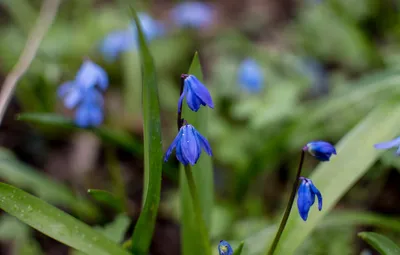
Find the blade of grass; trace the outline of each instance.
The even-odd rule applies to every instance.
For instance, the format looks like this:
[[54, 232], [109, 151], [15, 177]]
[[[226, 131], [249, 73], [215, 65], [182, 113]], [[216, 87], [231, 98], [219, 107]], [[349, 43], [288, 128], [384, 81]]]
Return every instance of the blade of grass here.
[[[198, 241], [202, 240], [201, 233], [193, 213], [194, 209], [192, 203], [188, 185], [183, 166], [181, 166], [180, 177], [181, 211], [181, 223], [182, 221], [181, 233], [182, 251], [184, 255], [203, 255], [208, 248], [202, 246], [203, 242]], [[211, 225], [211, 215], [213, 206], [214, 188], [212, 162], [211, 157], [203, 154], [198, 161], [192, 168], [193, 175], [198, 192], [202, 212], [208, 233]], [[198, 112], [193, 112], [184, 103], [183, 110], [184, 119], [194, 126], [203, 135], [207, 137], [208, 109], [204, 107], [201, 107]], [[199, 59], [197, 52], [194, 56], [191, 66], [188, 73], [194, 75], [201, 81], [203, 80], [203, 76]]]
[[307, 222], [302, 221], [297, 212], [293, 212], [290, 216], [286, 227], [276, 250], [276, 254], [294, 254], [296, 250], [314, 229], [319, 225], [326, 214], [331, 211], [340, 198], [353, 186], [355, 182], [363, 176], [378, 158], [383, 151], [374, 149], [373, 145], [378, 142], [388, 140], [398, 134], [398, 123], [400, 120], [400, 106], [394, 106], [390, 104], [386, 104], [379, 107], [377, 107], [343, 138], [337, 146], [337, 156], [333, 158], [330, 162], [321, 163], [316, 169], [310, 177], [319, 189], [324, 199], [324, 206], [321, 212], [317, 212], [316, 208], [311, 209]]
[[139, 43], [142, 74], [142, 103], [144, 123], [144, 161], [145, 169], [143, 205], [142, 211], [136, 224], [132, 237], [132, 251], [136, 254], [148, 254], [148, 250], [150, 246], [155, 225], [160, 200], [162, 169], [162, 160], [163, 154], [162, 147], [161, 130], [160, 111], [156, 72], [153, 59], [148, 48], [139, 19], [134, 8], [130, 5], [131, 14], [136, 24]]
[[400, 247], [396, 245], [393, 241], [386, 237], [380, 234], [372, 232], [362, 232], [357, 235], [373, 247], [382, 255], [400, 255]]
[[19, 189], [4, 183], [0, 183], [0, 208], [37, 230], [50, 237], [78, 250], [88, 254], [99, 255], [129, 255], [129, 253], [120, 247], [114, 242], [82, 222], [60, 210], [33, 196]]

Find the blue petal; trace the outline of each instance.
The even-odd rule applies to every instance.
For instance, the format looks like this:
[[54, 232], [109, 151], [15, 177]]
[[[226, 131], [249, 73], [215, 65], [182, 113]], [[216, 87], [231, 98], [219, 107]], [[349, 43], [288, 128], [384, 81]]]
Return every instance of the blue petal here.
[[108, 83], [108, 78], [107, 74], [101, 67], [89, 60], [86, 60], [82, 65], [78, 72], [77, 71], [76, 79], [75, 79], [77, 84], [78, 84], [84, 88], [88, 88], [93, 87], [97, 85], [103, 90], [107, 89]]
[[181, 137], [181, 132], [182, 128], [178, 133], [176, 137], [174, 139], [170, 146], [168, 148], [166, 153], [164, 157], [164, 162], [168, 162], [167, 161], [173, 150], [177, 145]]
[[66, 108], [71, 109], [77, 106], [82, 100], [82, 99], [84, 96], [81, 89], [78, 87], [76, 86], [71, 88], [69, 92], [64, 98], [64, 104]]
[[196, 95], [202, 102], [203, 105], [207, 105], [211, 108], [214, 108], [214, 104], [213, 103], [212, 98], [208, 90], [195, 76], [191, 75], [189, 75], [185, 80], [185, 84], [189, 86], [189, 90], [193, 91]]
[[64, 83], [60, 85], [61, 86], [57, 89], [57, 93], [58, 97], [62, 98], [66, 96], [76, 85], [73, 81], [68, 81]]
[[400, 137], [398, 137], [390, 141], [379, 143], [374, 145], [375, 148], [378, 149], [389, 149], [395, 147], [400, 146]]
[[200, 145], [197, 137], [193, 131], [194, 127], [191, 125], [185, 125], [184, 127], [183, 125], [183, 130], [182, 137], [180, 141], [182, 152], [185, 159], [192, 165], [194, 165], [197, 161], [200, 155], [201, 151]]
[[192, 111], [196, 112], [200, 109], [201, 103], [200, 99], [197, 97], [193, 90], [190, 89], [190, 87], [188, 87], [187, 94], [186, 93], [186, 98], [188, 106]]
[[89, 111], [85, 105], [81, 105], [76, 109], [75, 116], [75, 122], [77, 126], [84, 128], [88, 127], [90, 124], [89, 115]]
[[200, 134], [197, 130], [194, 130], [195, 133], [199, 140], [201, 144], [201, 147], [205, 150], [208, 155], [212, 156], [212, 150], [207, 139]]
[[314, 184], [311, 184], [311, 191], [317, 196], [318, 200], [318, 210], [320, 211], [322, 210], [322, 206], [323, 202], [322, 204], [323, 200], [322, 202], [322, 196], [320, 192], [315, 186]]
[[221, 240], [218, 246], [219, 255], [231, 255], [233, 254], [233, 250], [231, 246], [227, 241]]
[[185, 157], [182, 152], [181, 140], [180, 142], [180, 139], [176, 146], [176, 156], [179, 161], [184, 165], [185, 165], [185, 166], [189, 164], [189, 162]]
[[90, 105], [88, 106], [89, 114], [89, 125], [93, 127], [96, 127], [101, 125], [103, 121], [103, 112], [102, 110], [99, 106], [95, 105]]
[[314, 195], [311, 191], [310, 186], [307, 182], [303, 181], [300, 185], [298, 192], [298, 196], [297, 203], [299, 213], [302, 219], [305, 221], [307, 220], [309, 211], [315, 199]]

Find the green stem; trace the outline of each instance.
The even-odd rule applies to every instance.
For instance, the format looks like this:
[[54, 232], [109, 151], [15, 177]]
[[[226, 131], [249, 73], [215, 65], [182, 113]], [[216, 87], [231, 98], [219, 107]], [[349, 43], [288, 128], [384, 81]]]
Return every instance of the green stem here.
[[302, 167], [304, 160], [305, 154], [304, 150], [302, 150], [300, 162], [298, 168], [296, 177], [293, 184], [292, 189], [288, 203], [286, 208], [278, 230], [271, 246], [267, 254], [268, 255], [273, 255], [276, 248], [278, 244], [287, 222], [293, 205], [296, 194], [297, 188], [299, 184], [299, 180], [301, 175]]
[[204, 253], [204, 254], [209, 255], [211, 255], [211, 248], [210, 248], [208, 235], [205, 223], [202, 214], [199, 197], [197, 191], [195, 181], [192, 172], [191, 168], [189, 165], [185, 165], [187, 166], [184, 166], [185, 173], [187, 180], [191, 197], [193, 202], [194, 212], [195, 219], [197, 223], [203, 240], [202, 241], [207, 249]]

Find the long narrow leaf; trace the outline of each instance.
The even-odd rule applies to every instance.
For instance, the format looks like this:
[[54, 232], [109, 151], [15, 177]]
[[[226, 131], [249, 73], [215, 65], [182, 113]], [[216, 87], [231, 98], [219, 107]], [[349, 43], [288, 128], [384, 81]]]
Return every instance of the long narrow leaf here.
[[0, 183], [0, 208], [37, 230], [47, 235], [52, 238], [78, 250], [86, 253], [90, 255], [129, 255], [129, 253], [103, 235], [71, 216], [41, 200], [19, 189], [4, 183]]
[[373, 145], [378, 142], [388, 140], [398, 134], [398, 124], [400, 120], [400, 106], [394, 106], [388, 104], [375, 109], [340, 141], [337, 147], [337, 156], [333, 157], [331, 161], [321, 163], [310, 177], [323, 195], [324, 203], [321, 213], [313, 207], [306, 223], [299, 216], [295, 208], [293, 210], [276, 251], [276, 254], [294, 254], [296, 250], [308, 236], [321, 222], [323, 218], [335, 205], [339, 200], [354, 184], [358, 180], [363, 176], [379, 157], [382, 151], [374, 149]]
[[144, 161], [145, 167], [144, 190], [144, 202], [142, 211], [136, 224], [132, 239], [132, 252], [139, 254], [148, 254], [148, 250], [150, 245], [155, 225], [160, 199], [162, 168], [162, 155], [163, 157], [161, 134], [160, 112], [156, 72], [153, 59], [146, 43], [141, 25], [135, 10], [131, 7], [132, 16], [136, 23], [140, 49], [140, 55], [142, 70], [142, 92], [144, 127]]
[[362, 232], [357, 235], [373, 247], [382, 255], [400, 255], [400, 247], [396, 245], [393, 241], [386, 237], [382, 235], [372, 232]]
[[[181, 208], [181, 214], [182, 228], [181, 226], [182, 251], [184, 255], [203, 255], [207, 248], [203, 247], [203, 243], [197, 240], [202, 240], [197, 222], [195, 221], [190, 193], [186, 178], [183, 169], [181, 169], [180, 180]], [[197, 163], [192, 168], [192, 170], [199, 196], [203, 216], [208, 230], [210, 229], [211, 223], [211, 214], [213, 206], [213, 200], [214, 194], [212, 161], [210, 156], [203, 153]], [[184, 103], [183, 112], [183, 118], [193, 125], [203, 135], [207, 138], [207, 117], [209, 109], [201, 107], [198, 112], [192, 112]], [[199, 59], [197, 52], [193, 59], [191, 66], [189, 70], [189, 74], [195, 75], [199, 80], [203, 80], [203, 76]]]

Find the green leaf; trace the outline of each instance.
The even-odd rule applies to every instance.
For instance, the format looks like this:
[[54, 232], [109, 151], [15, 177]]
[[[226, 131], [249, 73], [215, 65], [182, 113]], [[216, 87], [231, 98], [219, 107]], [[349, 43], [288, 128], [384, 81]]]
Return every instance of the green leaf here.
[[311, 210], [307, 222], [302, 221], [295, 207], [293, 208], [286, 227], [276, 250], [276, 254], [294, 254], [296, 250], [313, 230], [321, 223], [324, 216], [331, 211], [340, 198], [362, 177], [375, 162], [383, 151], [374, 149], [373, 145], [378, 142], [391, 139], [398, 134], [398, 124], [400, 120], [400, 106], [394, 106], [386, 103], [385, 105], [375, 108], [371, 113], [347, 134], [342, 139], [337, 146], [337, 156], [335, 156], [328, 162], [321, 162], [310, 177], [323, 196], [324, 202], [324, 208], [319, 212], [314, 206]]
[[115, 195], [110, 192], [104, 190], [94, 189], [89, 189], [88, 192], [95, 200], [114, 209], [119, 212], [120, 212], [123, 210], [122, 201], [115, 196]]
[[[188, 185], [184, 172], [183, 165], [180, 172], [181, 215], [181, 238], [183, 255], [203, 255], [207, 248], [203, 246], [203, 242], [198, 242], [202, 239], [200, 235], [200, 230], [194, 216], [194, 209], [192, 203]], [[214, 201], [213, 170], [212, 165], [212, 159], [205, 153], [202, 154], [197, 163], [192, 168], [192, 170], [198, 193], [204, 220], [209, 233], [211, 226], [211, 218]], [[205, 107], [201, 107], [198, 112], [194, 112], [189, 109], [186, 104], [183, 104], [182, 117], [196, 128], [203, 136], [207, 137], [208, 113], [209, 109]], [[200, 61], [197, 52], [194, 56], [191, 66], [188, 73], [194, 75], [202, 82], [203, 78]]]
[[241, 255], [244, 245], [244, 241], [242, 241], [239, 245], [234, 251], [233, 255]]
[[37, 230], [60, 242], [90, 255], [128, 255], [129, 253], [121, 248], [114, 242], [73, 217], [37, 198], [19, 189], [4, 183], [0, 183], [0, 208]]
[[[141, 143], [137, 141], [130, 135], [126, 132], [122, 130], [111, 129], [104, 127], [99, 127], [97, 128], [89, 128], [86, 130], [91, 131], [97, 135], [101, 139], [105, 142], [118, 146], [132, 153], [139, 154], [143, 154], [142, 150]], [[42, 125], [50, 126], [55, 128], [74, 129], [78, 129], [72, 120], [66, 118], [62, 116], [56, 114], [46, 113], [24, 113], [17, 116], [18, 120], [29, 122]]]
[[382, 255], [400, 255], [400, 247], [396, 245], [393, 241], [386, 237], [380, 234], [372, 232], [360, 232], [362, 233], [358, 233], [358, 236], [368, 243], [373, 247]]
[[31, 190], [35, 194], [44, 200], [50, 203], [69, 208], [75, 213], [83, 217], [94, 218], [98, 217], [100, 213], [96, 207], [88, 200], [77, 196], [66, 186], [51, 179], [42, 173], [18, 161], [9, 151], [0, 149], [0, 178], [10, 183], [19, 187]]
[[163, 155], [161, 133], [160, 111], [156, 72], [153, 59], [151, 55], [145, 40], [141, 24], [133, 7], [131, 6], [131, 13], [137, 27], [137, 33], [139, 41], [140, 54], [142, 73], [142, 95], [144, 127], [144, 154], [145, 176], [144, 181], [143, 208], [135, 227], [132, 239], [132, 252], [139, 254], [148, 254], [148, 250], [150, 246], [155, 225], [160, 200], [162, 169], [162, 159]]

